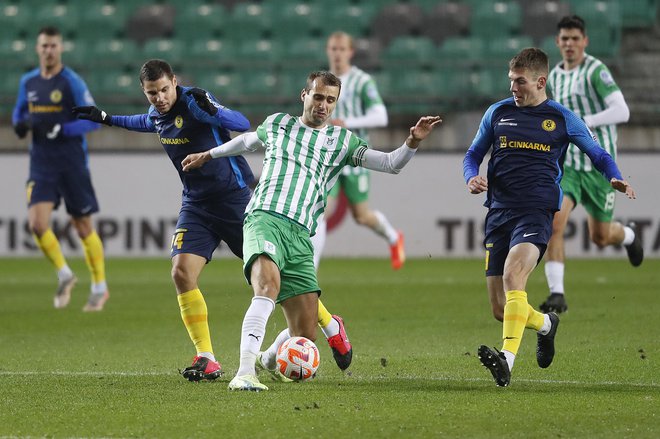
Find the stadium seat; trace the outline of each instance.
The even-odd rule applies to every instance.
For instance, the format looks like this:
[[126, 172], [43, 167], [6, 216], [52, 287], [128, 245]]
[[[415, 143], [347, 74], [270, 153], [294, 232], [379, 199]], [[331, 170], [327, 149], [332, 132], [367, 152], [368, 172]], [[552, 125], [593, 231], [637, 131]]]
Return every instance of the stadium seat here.
[[127, 21], [128, 15], [128, 11], [125, 5], [121, 3], [107, 3], [103, 1], [97, 1], [93, 2], [88, 2], [82, 9], [81, 21], [76, 29], [76, 34], [78, 38], [83, 38], [89, 41], [95, 41], [118, 38], [122, 33]]
[[36, 66], [38, 62], [34, 47], [34, 42], [21, 39], [17, 39], [13, 40], [2, 40], [0, 43], [0, 59], [2, 59], [3, 69], [8, 68], [23, 69], [32, 66]]
[[207, 4], [201, 3], [185, 8], [177, 8], [177, 13], [175, 21], [175, 36], [189, 43], [194, 43], [195, 40], [206, 40], [216, 38], [220, 35], [221, 30], [229, 19], [228, 14], [223, 6], [215, 4]]
[[31, 24], [31, 14], [28, 8], [21, 4], [7, 3], [0, 6], [0, 26], [3, 30], [2, 41], [26, 38], [30, 38], [34, 39], [38, 30], [36, 26]]
[[311, 69], [320, 69], [327, 65], [327, 60], [325, 48], [326, 46], [326, 38], [301, 38], [293, 40], [290, 44], [283, 45], [282, 62], [283, 69], [297, 69], [301, 67]]
[[483, 59], [485, 52], [485, 44], [484, 40], [478, 37], [451, 37], [444, 40], [438, 51], [436, 61], [436, 65], [443, 66], [447, 65], [452, 66], [468, 66], [476, 64]]
[[486, 2], [478, 7], [473, 8], [473, 13], [471, 19], [470, 34], [487, 40], [493, 37], [511, 35], [515, 34], [521, 28], [522, 16], [521, 8], [518, 3], [511, 1], [497, 1], [493, 2]]
[[256, 71], [248, 70], [243, 72], [243, 86], [240, 91], [244, 102], [257, 104], [261, 101], [267, 101], [272, 98], [281, 95], [282, 91], [279, 87], [279, 81], [277, 75], [269, 71]]
[[262, 38], [267, 36], [270, 31], [273, 24], [272, 15], [272, 5], [266, 3], [262, 4], [253, 2], [242, 2], [235, 5], [230, 16], [222, 31], [223, 38], [239, 41], [246, 39]]
[[80, 11], [77, 9], [61, 3], [55, 3], [57, 4], [44, 5], [37, 8], [33, 9], [34, 25], [38, 28], [49, 25], [50, 26], [55, 26], [64, 34], [73, 32], [77, 29], [80, 19]]
[[126, 35], [140, 44], [147, 40], [157, 38], [168, 38], [174, 33], [174, 17], [176, 12], [174, 6], [163, 4], [144, 5], [136, 10], [129, 18], [126, 28]]
[[3, 72], [3, 79], [0, 83], [0, 101], [5, 102], [15, 103], [17, 97], [17, 93], [21, 76], [26, 72], [22, 69], [11, 69]]
[[336, 31], [343, 31], [357, 38], [367, 34], [371, 22], [378, 9], [373, 5], [368, 3], [362, 3], [357, 5], [349, 4], [344, 7], [333, 7], [326, 13], [324, 10], [324, 15], [322, 20], [320, 20], [319, 27], [321, 35], [326, 37]]
[[380, 57], [383, 47], [381, 42], [374, 38], [358, 38], [354, 40], [354, 49], [355, 51], [353, 59], [353, 63], [363, 69], [369, 71], [379, 68], [380, 64]]
[[[276, 0], [270, 0], [271, 5], [273, 25], [271, 29], [271, 37], [278, 39], [292, 40], [295, 38], [304, 38], [311, 35], [320, 28], [318, 24], [322, 17], [322, 11], [321, 7], [313, 3], [307, 3], [301, 0], [290, 0], [286, 1]], [[269, 5], [268, 0], [264, 4]]]
[[619, 7], [619, 2], [610, 0], [587, 0], [579, 1], [572, 0], [573, 12], [585, 20], [589, 41], [589, 45], [585, 51], [597, 57], [612, 58], [618, 53], [621, 43], [621, 11]]
[[203, 88], [209, 91], [222, 103], [228, 105], [232, 105], [236, 103], [243, 87], [243, 76], [239, 73], [222, 73], [205, 70], [203, 71], [198, 71], [195, 77], [195, 85]]
[[459, 36], [463, 36], [467, 34], [469, 30], [471, 13], [471, 9], [468, 4], [455, 2], [437, 3], [424, 17], [421, 27], [421, 34], [432, 39], [435, 43], [439, 45], [448, 37]]
[[133, 40], [125, 39], [119, 39], [103, 40], [96, 41], [93, 46], [94, 56], [89, 58], [88, 61], [92, 67], [102, 67], [131, 68], [137, 70], [144, 60], [136, 44]]
[[90, 43], [83, 39], [65, 39], [63, 43], [63, 52], [62, 57], [64, 64], [70, 66], [76, 70], [80, 71], [87, 68], [90, 59], [94, 57], [93, 53], [90, 46]]
[[561, 60], [561, 54], [556, 44], [556, 36], [549, 36], [541, 40], [539, 47], [548, 55], [551, 68]]
[[621, 9], [622, 19], [622, 26], [625, 28], [652, 27], [656, 21], [657, 18], [658, 0], [626, 0], [619, 3]]
[[391, 69], [413, 69], [429, 66], [436, 56], [436, 47], [431, 40], [425, 37], [421, 37], [401, 36], [394, 39], [384, 50], [381, 55], [381, 61], [384, 68]]
[[537, 0], [533, 1], [522, 2], [523, 12], [522, 31], [524, 35], [530, 36], [539, 44], [546, 36], [556, 35], [557, 31], [556, 24], [565, 16], [570, 15], [570, 4], [560, 1], [544, 1]]
[[487, 45], [487, 49], [484, 54], [485, 56], [485, 61], [497, 64], [502, 64], [506, 62], [518, 53], [522, 49], [526, 47], [533, 47], [534, 43], [531, 37], [527, 36], [513, 37], [515, 36], [509, 36], [490, 39]]
[[236, 64], [242, 67], [261, 67], [274, 67], [282, 58], [282, 43], [276, 40], [262, 39], [253, 39], [240, 42], [236, 54]]
[[144, 60], [156, 58], [165, 60], [173, 65], [182, 65], [186, 60], [186, 48], [183, 42], [179, 40], [166, 38], [162, 39], [153, 39], [146, 42], [142, 49], [142, 57]]
[[233, 66], [235, 62], [235, 54], [236, 50], [235, 45], [231, 41], [215, 38], [209, 39], [198, 39], [186, 46], [190, 48], [186, 54], [186, 63], [194, 65], [196, 67], [200, 67], [204, 66], [218, 68], [228, 68]]
[[379, 40], [386, 46], [391, 40], [398, 36], [410, 35], [417, 32], [422, 22], [423, 15], [423, 11], [418, 5], [411, 3], [395, 3], [384, 7], [379, 11], [371, 23], [371, 35]]

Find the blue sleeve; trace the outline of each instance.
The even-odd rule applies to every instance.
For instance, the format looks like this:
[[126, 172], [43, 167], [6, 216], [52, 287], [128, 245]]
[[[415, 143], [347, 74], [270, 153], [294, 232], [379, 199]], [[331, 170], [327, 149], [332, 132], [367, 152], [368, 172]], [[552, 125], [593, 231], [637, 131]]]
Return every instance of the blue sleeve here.
[[[72, 71], [66, 69], [65, 75], [70, 85], [75, 106], [95, 106], [94, 100], [86, 84], [83, 79]], [[78, 120], [78, 119], [62, 124], [62, 135], [66, 137], [73, 137], [82, 135], [86, 133], [100, 128], [100, 124], [86, 120]]]
[[132, 131], [143, 132], [156, 132], [155, 128], [153, 124], [147, 114], [139, 114], [141, 115], [123, 116], [112, 116], [111, 119], [112, 125], [124, 128]]
[[19, 89], [17, 99], [12, 115], [12, 125], [15, 125], [19, 122], [26, 121], [29, 116], [28, 109], [28, 105], [26, 92], [26, 88], [25, 84], [27, 80], [27, 76], [23, 76], [20, 81], [19, 85]]
[[610, 154], [601, 147], [582, 119], [572, 112], [564, 107], [559, 107], [565, 119], [567, 132], [570, 141], [589, 157], [595, 167], [599, 171], [606, 177], [608, 181], [612, 178], [623, 179], [618, 167]]
[[220, 104], [214, 96], [207, 92], [207, 96], [212, 104], [218, 109], [218, 112], [213, 116], [200, 108], [197, 104], [194, 98], [184, 92], [182, 95], [186, 100], [187, 106], [192, 116], [199, 121], [224, 128], [233, 131], [242, 132], [246, 131], [250, 128], [250, 124], [246, 117], [240, 112], [230, 109]]
[[470, 147], [467, 152], [463, 161], [463, 175], [466, 184], [472, 178], [479, 174], [479, 167], [493, 143], [493, 139], [492, 116], [496, 106], [492, 105], [486, 112], [482, 118], [478, 131]]

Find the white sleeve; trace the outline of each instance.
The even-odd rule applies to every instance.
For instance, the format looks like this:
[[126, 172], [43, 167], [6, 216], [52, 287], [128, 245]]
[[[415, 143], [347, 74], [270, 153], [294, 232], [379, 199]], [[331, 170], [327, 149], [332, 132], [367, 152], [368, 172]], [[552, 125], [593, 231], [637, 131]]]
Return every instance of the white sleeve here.
[[210, 154], [212, 158], [216, 158], [239, 155], [246, 152], [252, 152], [263, 145], [256, 132], [249, 132], [240, 135], [223, 144], [216, 147], [210, 150]]
[[348, 117], [344, 119], [345, 128], [351, 129], [385, 127], [388, 123], [388, 116], [386, 108], [383, 104], [377, 104], [368, 108], [365, 115], [357, 117]]
[[605, 125], [624, 123], [629, 120], [630, 112], [623, 95], [621, 91], [615, 91], [605, 98], [606, 109], [598, 113], [590, 115], [585, 115], [583, 118], [588, 127], [592, 128]]
[[359, 165], [365, 168], [376, 171], [389, 173], [398, 174], [401, 170], [415, 154], [416, 150], [408, 147], [405, 143], [401, 146], [392, 152], [387, 153], [365, 148], [366, 149], [359, 163]]

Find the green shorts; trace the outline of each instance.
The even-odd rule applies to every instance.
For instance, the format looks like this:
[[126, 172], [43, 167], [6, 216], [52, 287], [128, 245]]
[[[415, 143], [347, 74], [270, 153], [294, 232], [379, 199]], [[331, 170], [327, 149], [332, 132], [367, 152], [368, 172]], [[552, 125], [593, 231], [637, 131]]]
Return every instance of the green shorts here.
[[366, 202], [368, 199], [369, 191], [370, 175], [367, 169], [360, 167], [346, 167], [329, 193], [329, 196], [333, 197], [337, 197], [342, 187], [348, 200], [352, 204], [356, 204], [362, 202]]
[[313, 292], [321, 293], [317, 278], [313, 260], [313, 249], [308, 230], [299, 224], [281, 215], [264, 211], [254, 211], [247, 215], [243, 224], [244, 239], [243, 246], [244, 274], [249, 284], [252, 264], [258, 256], [265, 254], [278, 266], [281, 278], [280, 290], [276, 302], [279, 303], [292, 297]]
[[561, 182], [561, 186], [564, 194], [569, 197], [577, 204], [582, 204], [589, 215], [596, 220], [600, 222], [611, 222], [613, 217], [616, 195], [615, 191], [607, 180], [597, 171], [576, 171], [574, 168], [564, 168], [564, 175]]

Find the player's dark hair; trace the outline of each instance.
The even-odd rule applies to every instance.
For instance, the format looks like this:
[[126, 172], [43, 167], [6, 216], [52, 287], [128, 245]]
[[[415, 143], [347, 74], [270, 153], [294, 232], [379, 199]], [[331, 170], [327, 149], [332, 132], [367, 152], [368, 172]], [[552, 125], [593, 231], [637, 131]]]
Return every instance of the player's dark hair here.
[[580, 17], [576, 15], [572, 15], [570, 16], [565, 16], [558, 22], [557, 27], [558, 33], [562, 29], [579, 29], [583, 35], [586, 35], [586, 25], [584, 20]]
[[529, 70], [538, 76], [547, 76], [549, 71], [549, 62], [547, 54], [539, 48], [532, 48], [523, 49], [515, 56], [510, 60], [509, 65], [510, 70], [528, 69]]
[[341, 91], [341, 80], [335, 75], [328, 71], [315, 71], [310, 73], [308, 77], [306, 82], [305, 91], [309, 91], [313, 86], [314, 81], [320, 78], [324, 85], [331, 86], [337, 86]]
[[146, 81], [156, 81], [166, 75], [170, 79], [174, 78], [174, 73], [171, 66], [165, 61], [160, 59], [151, 59], [143, 64], [140, 70], [140, 76], [139, 74], [140, 83], [142, 84]]
[[61, 36], [61, 33], [57, 27], [53, 26], [43, 26], [39, 31], [37, 35], [41, 35], [43, 34], [49, 36]]

